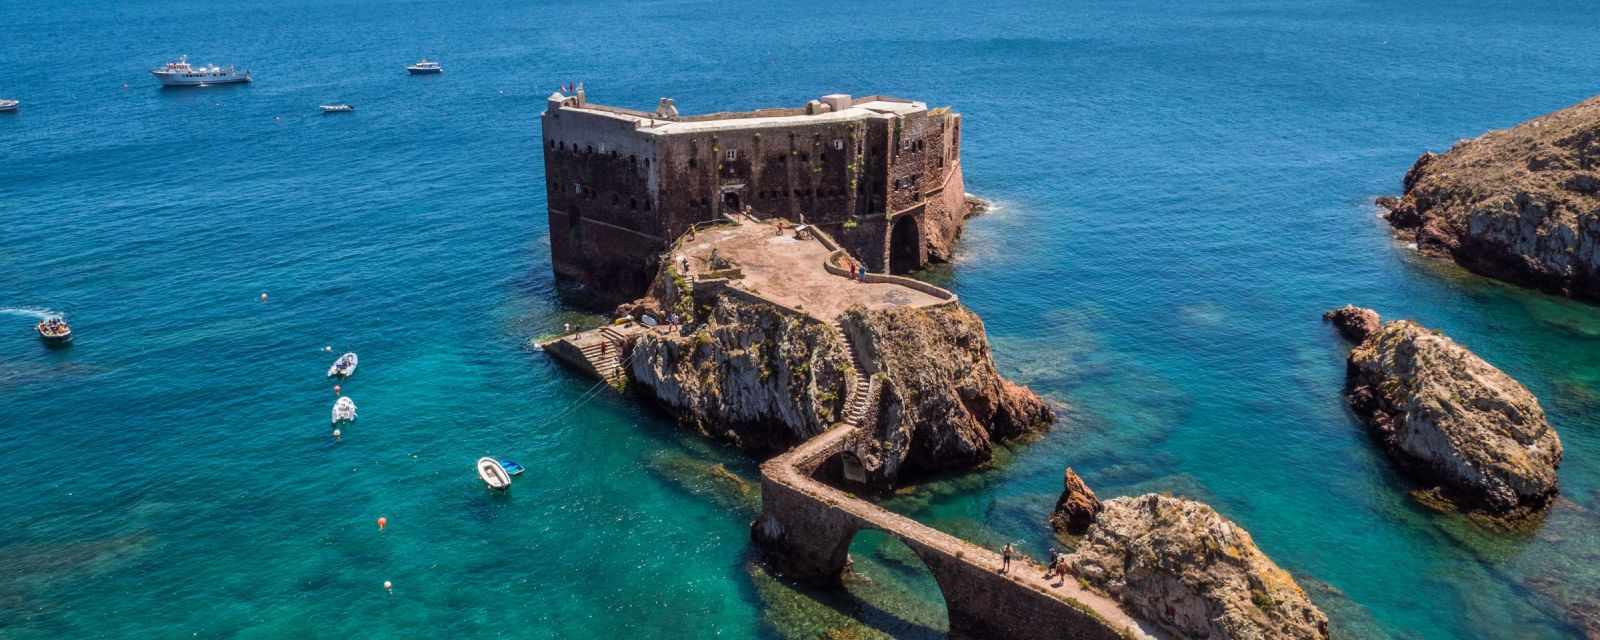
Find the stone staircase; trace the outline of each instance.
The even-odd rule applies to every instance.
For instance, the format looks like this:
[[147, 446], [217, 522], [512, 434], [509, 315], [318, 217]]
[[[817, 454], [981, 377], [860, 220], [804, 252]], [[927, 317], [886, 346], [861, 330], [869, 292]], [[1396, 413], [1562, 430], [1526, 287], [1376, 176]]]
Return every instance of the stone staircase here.
[[864, 419], [869, 408], [870, 380], [863, 366], [856, 348], [838, 318], [831, 323], [831, 328], [836, 333], [848, 350], [854, 371], [854, 375], [848, 395], [844, 415], [841, 422], [852, 427], [859, 427]]
[[582, 347], [581, 352], [599, 377], [609, 383], [625, 373], [620, 356], [625, 340], [623, 335], [609, 327], [602, 327], [598, 332], [604, 340]]

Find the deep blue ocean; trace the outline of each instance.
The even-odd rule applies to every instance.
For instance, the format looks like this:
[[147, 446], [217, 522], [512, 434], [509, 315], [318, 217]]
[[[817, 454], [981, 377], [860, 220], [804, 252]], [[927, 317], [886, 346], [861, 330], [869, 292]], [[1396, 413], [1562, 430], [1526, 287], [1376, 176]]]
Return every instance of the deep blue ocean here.
[[[1003, 451], [992, 469], [915, 486], [887, 504], [937, 527], [992, 544], [1013, 539], [1038, 556], [1052, 543], [1044, 520], [1070, 464], [1104, 497], [1162, 490], [1206, 500], [1247, 528], [1352, 638], [1554, 638], [1581, 635], [1572, 618], [1600, 612], [1600, 308], [1515, 289], [1415, 256], [1378, 221], [1372, 197], [1395, 192], [1416, 155], [1600, 94], [1600, 13], [1588, 2], [904, 2], [846, 4], [669, 2], [55, 2], [0, 0], [0, 97], [24, 101], [0, 122], [0, 638], [690, 638], [939, 637], [948, 622], [933, 581], [899, 542], [864, 533], [852, 545], [862, 575], [845, 595], [795, 590], [754, 563], [747, 527], [755, 512], [755, 460], [680, 432], [656, 410], [608, 392], [574, 406], [591, 384], [526, 346], [530, 339], [601, 320], [562, 303], [551, 276], [537, 114], [561, 82], [583, 81], [595, 102], [647, 108], [669, 95], [688, 113], [795, 104], [828, 92], [904, 95], [964, 113], [966, 184], [998, 207], [969, 225], [957, 261], [922, 276], [950, 286], [986, 320], [1001, 370], [1070, 408], [1048, 437]], [[1536, 392], [1565, 444], [1562, 502], [1536, 532], [1505, 535], [1423, 509], [1341, 403], [1344, 347], [1318, 315], [1347, 302], [1440, 328]], [[146, 71], [178, 55], [252, 69], [254, 85], [163, 91]], [[360, 371], [345, 387], [362, 412], [337, 445], [328, 436], [327, 347], [361, 353]], [[507, 496], [487, 496], [471, 467], [485, 453], [514, 457], [530, 468]], [[64, 312], [79, 334], [70, 349], [46, 350], [31, 332], [34, 314]], [[425, 54], [445, 63], [443, 76], [407, 77], [402, 68]], [[352, 102], [355, 114], [322, 116], [318, 103]]]

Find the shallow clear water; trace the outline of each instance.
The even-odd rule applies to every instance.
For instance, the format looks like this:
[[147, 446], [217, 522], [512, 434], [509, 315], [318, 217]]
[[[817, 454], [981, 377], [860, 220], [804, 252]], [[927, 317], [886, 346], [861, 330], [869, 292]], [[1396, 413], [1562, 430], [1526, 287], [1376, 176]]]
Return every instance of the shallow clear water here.
[[[1394, 191], [1416, 154], [1574, 102], [1594, 92], [1600, 67], [1597, 15], [1586, 3], [1357, 3], [1353, 2], [872, 4], [558, 3], [48, 3], [13, 0], [0, 7], [0, 93], [24, 100], [21, 113], [0, 116], [0, 564], [0, 637], [806, 637], [856, 621], [901, 636], [938, 635], [944, 607], [898, 542], [864, 535], [854, 546], [863, 575], [850, 597], [794, 591], [750, 563], [751, 489], [714, 468], [752, 478], [751, 460], [679, 433], [656, 412], [608, 394], [562, 415], [590, 385], [522, 345], [569, 322], [594, 322], [556, 299], [549, 267], [536, 115], [559, 82], [583, 80], [596, 101], [643, 107], [666, 95], [693, 112], [796, 103], [828, 91], [896, 94], [954, 106], [966, 115], [968, 189], [1001, 205], [969, 226], [958, 263], [930, 272], [985, 317], [1002, 369], [1070, 408], [1056, 432], [1006, 453], [992, 471], [921, 485], [890, 504], [937, 526], [985, 541], [1020, 540], [1038, 554], [1050, 543], [1042, 520], [1070, 463], [1104, 496], [1162, 489], [1207, 500], [1252, 531], [1262, 548], [1296, 574], [1350, 637], [1568, 637], [1564, 611], [1600, 601], [1600, 309], [1519, 291], [1415, 258], [1377, 222], [1370, 198]], [[1422, 510], [1340, 404], [1344, 348], [1317, 316], [1348, 301], [1440, 328], [1522, 381], [1542, 399], [1566, 446], [1562, 504], [1537, 533], [1508, 537]], [[254, 70], [254, 86], [162, 92], [144, 70], [178, 54]], [[338, 446], [328, 442], [328, 347], [360, 351], [363, 365], [347, 387], [362, 413]], [[469, 465], [486, 452], [514, 457], [530, 467], [509, 496], [485, 496]], [[29, 309], [67, 312], [80, 338], [67, 350], [45, 351], [32, 336]], [[400, 67], [425, 54], [444, 60], [444, 76], [408, 78]], [[357, 113], [323, 117], [317, 103], [352, 102]]]

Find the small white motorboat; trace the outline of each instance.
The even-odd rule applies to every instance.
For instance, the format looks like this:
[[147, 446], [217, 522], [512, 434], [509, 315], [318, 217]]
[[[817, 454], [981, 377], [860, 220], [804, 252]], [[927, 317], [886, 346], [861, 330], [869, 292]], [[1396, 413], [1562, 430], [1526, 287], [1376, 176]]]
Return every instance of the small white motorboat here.
[[481, 457], [476, 464], [477, 472], [480, 478], [489, 489], [500, 491], [508, 489], [512, 481], [510, 475], [497, 459], [491, 457]]
[[12, 99], [0, 99], [0, 112], [7, 112], [16, 111], [20, 103], [19, 101]]
[[347, 396], [342, 396], [336, 402], [331, 412], [332, 424], [338, 424], [344, 422], [350, 422], [356, 420], [357, 416], [357, 409], [355, 404], [351, 398]]
[[358, 359], [356, 353], [352, 352], [347, 352], [342, 355], [330, 366], [327, 376], [334, 377], [347, 378], [353, 374], [357, 367], [358, 363]]
[[345, 103], [339, 103], [335, 104], [328, 104], [320, 105], [320, 109], [325, 113], [343, 113], [352, 112], [355, 110], [353, 106]]

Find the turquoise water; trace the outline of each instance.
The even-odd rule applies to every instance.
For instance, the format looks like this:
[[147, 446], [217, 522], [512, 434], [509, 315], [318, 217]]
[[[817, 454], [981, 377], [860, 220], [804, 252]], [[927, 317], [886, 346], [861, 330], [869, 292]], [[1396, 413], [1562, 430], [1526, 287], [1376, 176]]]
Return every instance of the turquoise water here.
[[[851, 623], [905, 637], [938, 636], [945, 622], [936, 590], [896, 541], [864, 535], [853, 545], [865, 579], [846, 596], [795, 591], [751, 563], [752, 460], [678, 432], [657, 412], [610, 394], [566, 412], [590, 385], [523, 345], [570, 322], [596, 322], [557, 299], [550, 274], [536, 114], [561, 81], [584, 80], [594, 100], [643, 107], [666, 95], [693, 112], [796, 103], [825, 92], [890, 93], [954, 106], [966, 115], [968, 188], [1000, 205], [970, 225], [957, 263], [931, 272], [986, 318], [1002, 370], [1071, 408], [1052, 435], [1006, 452], [990, 471], [927, 483], [890, 502], [894, 508], [979, 541], [1020, 540], [1037, 554], [1050, 543], [1042, 520], [1070, 463], [1104, 496], [1163, 490], [1205, 499], [1252, 531], [1265, 551], [1300, 577], [1346, 637], [1539, 638], [1575, 636], [1566, 612], [1600, 609], [1600, 309], [1516, 290], [1418, 259], [1387, 236], [1369, 200], [1394, 190], [1416, 154], [1577, 101], [1597, 91], [1600, 17], [1585, 3], [1140, 2], [721, 6], [702, 2], [603, 3], [50, 3], [9, 0], [0, 13], [0, 96], [24, 100], [22, 112], [0, 119], [0, 516], [0, 637], [806, 637]], [[1317, 316], [1349, 301], [1442, 328], [1539, 394], [1566, 446], [1562, 503], [1538, 532], [1496, 535], [1420, 508], [1340, 404], [1344, 348]], [[178, 54], [254, 70], [254, 86], [162, 92], [144, 70]], [[339, 445], [328, 440], [328, 347], [360, 351], [363, 365], [346, 389], [362, 410]], [[469, 465], [486, 452], [517, 458], [530, 468], [509, 496], [486, 496]], [[70, 349], [47, 351], [31, 336], [31, 311], [67, 312], [80, 337]], [[425, 54], [444, 60], [446, 75], [410, 79], [400, 67]], [[355, 103], [356, 114], [322, 117], [317, 103]]]

